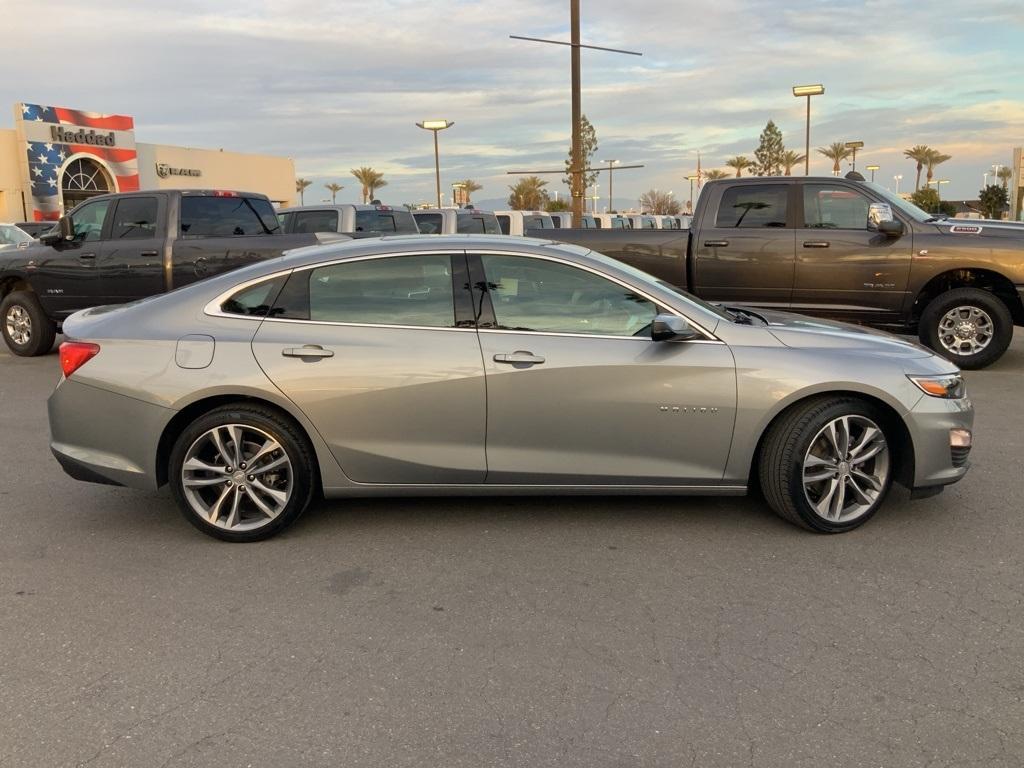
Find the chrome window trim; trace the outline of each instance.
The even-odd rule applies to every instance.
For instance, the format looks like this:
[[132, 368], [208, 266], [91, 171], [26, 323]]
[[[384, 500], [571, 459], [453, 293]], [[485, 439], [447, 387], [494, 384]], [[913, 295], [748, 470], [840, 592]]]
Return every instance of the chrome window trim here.
[[[528, 334], [536, 336], [546, 336], [597, 339], [605, 339], [627, 341], [638, 341], [648, 343], [656, 343], [648, 336], [622, 336], [599, 334], [592, 334], [565, 332], [498, 329], [484, 328], [478, 328], [478, 333], [499, 334]], [[725, 344], [719, 339], [700, 339], [678, 343], [697, 344]]]

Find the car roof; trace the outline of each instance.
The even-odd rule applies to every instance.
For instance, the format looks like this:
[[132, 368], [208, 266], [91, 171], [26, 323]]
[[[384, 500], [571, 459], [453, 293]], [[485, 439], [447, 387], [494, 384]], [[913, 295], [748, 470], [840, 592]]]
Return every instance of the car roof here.
[[279, 209], [278, 213], [301, 211], [332, 210], [344, 210], [348, 209], [363, 210], [393, 210], [407, 212], [404, 207], [368, 204], [336, 203], [329, 203], [327, 204], [314, 204], [295, 206]]

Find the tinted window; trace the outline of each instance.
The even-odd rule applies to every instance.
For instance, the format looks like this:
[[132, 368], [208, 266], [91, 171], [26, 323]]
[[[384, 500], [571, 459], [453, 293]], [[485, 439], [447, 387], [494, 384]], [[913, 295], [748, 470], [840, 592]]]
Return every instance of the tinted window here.
[[413, 214], [420, 233], [429, 234], [442, 234], [442, 214], [438, 213], [422, 213], [420, 214]]
[[291, 231], [298, 233], [321, 233], [338, 231], [338, 212], [334, 210], [312, 210], [308, 211], [293, 211], [294, 223]]
[[551, 217], [543, 215], [523, 215], [523, 230], [536, 228], [545, 229], [553, 229], [555, 226]]
[[806, 184], [803, 190], [804, 215], [805, 227], [810, 228], [841, 229], [853, 229], [866, 230], [868, 211], [870, 204], [869, 200], [857, 191], [844, 187], [831, 186], [824, 184]]
[[285, 281], [286, 277], [279, 277], [246, 288], [238, 292], [224, 302], [221, 306], [222, 311], [231, 314], [262, 317], [267, 315]]
[[512, 330], [624, 336], [645, 335], [656, 313], [655, 305], [624, 286], [582, 269], [554, 262], [529, 257], [484, 255], [482, 259], [487, 277], [490, 295], [499, 327]]
[[734, 185], [725, 190], [717, 213], [716, 226], [726, 228], [786, 227], [788, 185]]
[[458, 233], [502, 234], [495, 217], [487, 214], [466, 214], [460, 213], [457, 217], [457, 229]]
[[152, 197], [129, 197], [119, 201], [115, 209], [114, 219], [111, 232], [111, 239], [117, 240], [154, 238], [156, 233], [158, 205], [157, 199]]
[[106, 199], [98, 201], [87, 203], [71, 214], [74, 232], [74, 240], [78, 242], [95, 241], [101, 238], [103, 226], [111, 200]]
[[336, 264], [309, 271], [309, 317], [312, 321], [438, 327], [455, 327], [450, 257], [446, 255], [431, 255], [390, 257]]
[[511, 218], [507, 215], [497, 215], [496, 217], [501, 231], [503, 234], [508, 235], [510, 234], [510, 224]]
[[277, 217], [282, 231], [288, 231], [288, 226], [291, 219], [293, 215], [291, 212], [286, 212], [284, 213], [278, 213]]
[[387, 210], [360, 210], [355, 213], [355, 232], [370, 232], [416, 234], [419, 230], [411, 213], [407, 211]]
[[[181, 219], [180, 226], [182, 237], [223, 237], [261, 235], [279, 229], [279, 224], [275, 214], [268, 201], [256, 198], [200, 196], [188, 195], [181, 198]], [[269, 216], [268, 223], [264, 223], [263, 216]]]
[[28, 234], [18, 227], [12, 225], [0, 224], [0, 246], [11, 245], [16, 245], [23, 242], [30, 242], [33, 238]]

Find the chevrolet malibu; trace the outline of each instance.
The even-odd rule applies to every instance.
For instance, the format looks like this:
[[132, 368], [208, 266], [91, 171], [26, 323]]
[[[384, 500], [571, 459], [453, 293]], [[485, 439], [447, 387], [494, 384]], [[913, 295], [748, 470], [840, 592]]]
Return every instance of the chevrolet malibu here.
[[188, 521], [207, 534], [233, 542], [266, 539], [295, 521], [316, 498], [377, 495], [740, 494], [759, 486], [768, 504], [783, 518], [817, 532], [849, 531], [873, 516], [896, 481], [918, 497], [932, 495], [965, 475], [974, 413], [957, 367], [916, 344], [859, 328], [785, 314], [711, 305], [598, 253], [546, 241], [483, 236], [411, 236], [362, 240], [300, 250], [136, 303], [83, 310], [65, 321], [60, 357], [64, 375], [48, 402], [53, 454], [76, 479], [148, 489], [167, 485]]

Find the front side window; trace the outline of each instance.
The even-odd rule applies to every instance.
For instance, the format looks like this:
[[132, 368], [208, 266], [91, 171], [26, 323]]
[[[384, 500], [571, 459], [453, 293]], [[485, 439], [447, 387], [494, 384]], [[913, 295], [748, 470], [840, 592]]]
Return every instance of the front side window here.
[[728, 188], [723, 193], [716, 220], [716, 226], [722, 228], [780, 228], [786, 226], [787, 212], [788, 185], [780, 184], [751, 185], [739, 184]]
[[412, 214], [405, 210], [379, 209], [377, 210], [357, 210], [355, 218], [355, 231], [360, 232], [410, 234], [420, 233]]
[[111, 231], [111, 240], [149, 239], [155, 237], [157, 224], [158, 202], [155, 197], [130, 197], [119, 200], [115, 209], [114, 219]]
[[311, 210], [307, 211], [297, 211], [293, 212], [294, 222], [292, 231], [296, 233], [325, 233], [338, 231], [338, 212], [334, 210]]
[[846, 187], [823, 184], [806, 184], [803, 190], [804, 228], [845, 229], [866, 230], [870, 201], [862, 194]]
[[521, 256], [483, 255], [482, 260], [497, 324], [500, 329], [527, 331], [623, 336], [645, 336], [657, 312], [656, 305], [628, 288], [589, 271], [568, 265], [536, 258]]
[[111, 200], [106, 199], [88, 203], [86, 203], [70, 215], [73, 223], [74, 237], [75, 242], [86, 242], [100, 240], [102, 235], [103, 226]]
[[313, 321], [380, 325], [397, 325], [450, 328], [455, 326], [451, 260], [448, 255], [431, 254], [412, 256], [397, 256], [339, 263], [297, 273], [293, 279], [308, 279], [309, 319]]
[[209, 196], [187, 195], [181, 198], [180, 230], [183, 237], [227, 237], [261, 235], [277, 231], [280, 225], [271, 205], [265, 200], [235, 196]]

